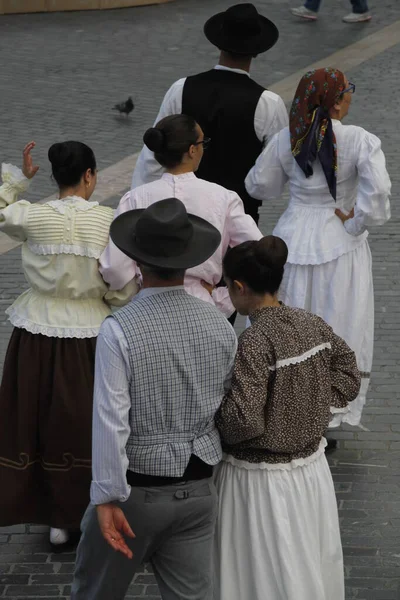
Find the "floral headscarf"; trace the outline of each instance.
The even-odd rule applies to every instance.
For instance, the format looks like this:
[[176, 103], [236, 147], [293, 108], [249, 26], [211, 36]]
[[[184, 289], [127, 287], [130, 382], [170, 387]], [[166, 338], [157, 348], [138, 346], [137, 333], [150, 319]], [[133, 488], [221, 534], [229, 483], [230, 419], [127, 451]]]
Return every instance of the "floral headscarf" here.
[[336, 103], [345, 88], [345, 80], [342, 72], [331, 67], [308, 71], [300, 80], [290, 112], [290, 129], [292, 154], [307, 178], [313, 174], [312, 164], [318, 156], [332, 196], [336, 201], [337, 147], [329, 111]]

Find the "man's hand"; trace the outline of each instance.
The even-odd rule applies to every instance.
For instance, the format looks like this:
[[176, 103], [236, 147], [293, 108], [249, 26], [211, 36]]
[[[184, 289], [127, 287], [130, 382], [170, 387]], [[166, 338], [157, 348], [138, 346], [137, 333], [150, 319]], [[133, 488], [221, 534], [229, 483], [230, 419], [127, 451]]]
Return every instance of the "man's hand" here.
[[122, 510], [118, 507], [111, 503], [96, 506], [98, 519], [101, 531], [103, 536], [109, 545], [116, 551], [118, 551], [125, 555], [127, 558], [132, 559], [133, 555], [132, 551], [129, 548], [123, 536], [134, 538], [135, 536]]
[[24, 176], [28, 179], [33, 178], [39, 169], [39, 166], [34, 166], [32, 158], [31, 153], [36, 144], [32, 141], [26, 145], [23, 151], [23, 165], [22, 169]]

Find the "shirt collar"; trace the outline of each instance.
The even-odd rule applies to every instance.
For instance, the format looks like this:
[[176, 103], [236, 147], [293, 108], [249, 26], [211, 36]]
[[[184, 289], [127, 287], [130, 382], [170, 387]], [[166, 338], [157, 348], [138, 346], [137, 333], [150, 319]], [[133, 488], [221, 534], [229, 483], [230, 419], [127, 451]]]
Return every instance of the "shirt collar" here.
[[[281, 314], [282, 310], [286, 310], [286, 305], [282, 302], [280, 302], [280, 306], [268, 306], [261, 308], [257, 309], [253, 312], [249, 314], [249, 318], [252, 325], [253, 324], [259, 319], [265, 315], [270, 314], [272, 310], [273, 311], [279, 310]], [[278, 313], [274, 313], [272, 314], [276, 314]]]
[[214, 69], [218, 70], [222, 70], [234, 72], [239, 74], [246, 75], [250, 78], [250, 74], [246, 71], [241, 69], [226, 67], [228, 66], [220, 65], [219, 64], [215, 66]]
[[90, 209], [99, 205], [98, 201], [87, 201], [83, 198], [79, 196], [70, 196], [63, 199], [58, 199], [47, 202], [47, 204], [60, 213], [65, 215], [66, 208], [71, 207], [78, 211], [86, 211]]
[[177, 175], [169, 173], [165, 173], [162, 175], [162, 179], [174, 180], [177, 179], [190, 179], [197, 178], [194, 172], [189, 172], [185, 173], [177, 174]]
[[174, 286], [157, 287], [153, 287], [141, 289], [138, 293], [134, 298], [135, 299], [144, 298], [163, 293], [181, 290], [184, 290], [184, 285]]

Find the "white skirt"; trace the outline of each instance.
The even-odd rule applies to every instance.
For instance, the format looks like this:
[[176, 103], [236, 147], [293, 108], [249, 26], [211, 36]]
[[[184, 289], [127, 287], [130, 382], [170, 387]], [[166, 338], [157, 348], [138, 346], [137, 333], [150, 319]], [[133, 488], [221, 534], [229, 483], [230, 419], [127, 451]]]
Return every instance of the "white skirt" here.
[[374, 299], [372, 269], [372, 258], [368, 242], [366, 239], [358, 248], [326, 263], [315, 265], [300, 265], [287, 263], [279, 294], [282, 301], [289, 306], [302, 308], [320, 316], [332, 327], [336, 334], [343, 338], [356, 354], [358, 368], [362, 373], [362, 382], [360, 392], [355, 401], [351, 402], [347, 412], [336, 414], [330, 426], [337, 427], [342, 421], [354, 425], [359, 425], [368, 387], [373, 355], [374, 321]]
[[216, 535], [214, 600], [344, 600], [344, 578], [342, 550], [336, 501], [332, 477], [324, 454], [325, 440], [323, 439], [319, 449], [312, 457], [280, 465], [254, 464], [236, 460], [228, 455], [216, 470], [215, 481], [219, 495], [219, 506]]

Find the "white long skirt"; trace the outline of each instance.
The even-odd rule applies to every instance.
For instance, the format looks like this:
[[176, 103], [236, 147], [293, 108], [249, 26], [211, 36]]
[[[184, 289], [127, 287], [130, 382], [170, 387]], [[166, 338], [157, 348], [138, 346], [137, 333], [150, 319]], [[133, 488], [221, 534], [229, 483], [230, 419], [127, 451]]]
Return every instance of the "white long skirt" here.
[[342, 550], [336, 501], [332, 478], [324, 453], [325, 439], [318, 450], [311, 458], [295, 461], [287, 465], [253, 464], [236, 460], [228, 455], [216, 470], [215, 480], [219, 496], [219, 506], [216, 535], [214, 600], [344, 600], [344, 579]]
[[354, 425], [359, 425], [368, 390], [373, 354], [374, 322], [374, 300], [372, 270], [372, 258], [368, 242], [366, 241], [352, 252], [345, 254], [330, 262], [317, 265], [305, 265], [287, 264], [280, 290], [280, 298], [287, 306], [302, 308], [320, 316], [332, 327], [336, 334], [343, 338], [355, 353], [358, 367], [362, 374], [362, 382], [360, 392], [355, 401], [350, 403], [348, 412], [335, 414], [330, 426], [335, 427], [344, 422]]

